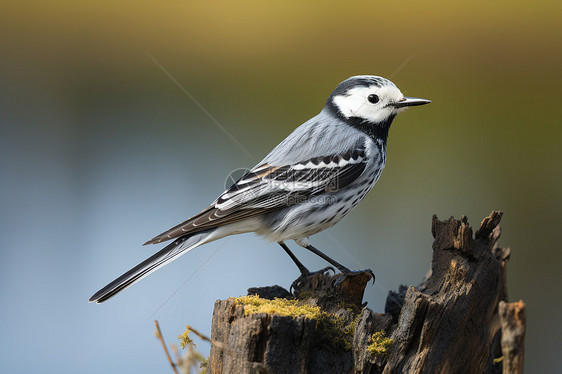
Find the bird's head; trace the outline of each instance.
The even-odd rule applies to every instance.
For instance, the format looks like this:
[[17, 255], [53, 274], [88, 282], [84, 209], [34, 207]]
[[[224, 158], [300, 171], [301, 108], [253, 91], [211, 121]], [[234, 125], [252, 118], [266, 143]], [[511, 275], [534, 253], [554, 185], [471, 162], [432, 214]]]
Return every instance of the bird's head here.
[[389, 126], [396, 114], [404, 110], [410, 106], [423, 105], [432, 102], [425, 99], [409, 97], [405, 97], [397, 87], [390, 81], [384, 78], [376, 76], [361, 75], [349, 78], [339, 84], [329, 97], [326, 106], [339, 116], [352, 121], [373, 124], [385, 124]]

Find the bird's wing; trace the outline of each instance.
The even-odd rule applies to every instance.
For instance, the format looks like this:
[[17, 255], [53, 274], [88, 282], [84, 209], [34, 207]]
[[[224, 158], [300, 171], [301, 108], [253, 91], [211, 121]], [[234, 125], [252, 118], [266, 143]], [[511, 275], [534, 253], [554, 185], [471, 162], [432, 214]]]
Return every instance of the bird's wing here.
[[184, 222], [149, 240], [146, 244], [155, 244], [191, 233], [209, 229], [224, 225], [302, 202], [311, 197], [323, 193], [336, 191], [350, 184], [362, 174], [366, 166], [365, 149], [361, 147], [341, 154], [314, 158], [289, 165], [277, 166], [266, 163], [256, 166], [220, 195], [218, 199], [208, 208]]

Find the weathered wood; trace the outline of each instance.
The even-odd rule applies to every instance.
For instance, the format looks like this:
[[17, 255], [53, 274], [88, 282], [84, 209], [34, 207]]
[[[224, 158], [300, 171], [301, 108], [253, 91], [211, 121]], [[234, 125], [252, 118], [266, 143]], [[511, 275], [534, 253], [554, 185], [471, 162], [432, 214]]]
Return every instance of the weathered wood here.
[[499, 305], [499, 314], [502, 332], [501, 344], [503, 355], [503, 374], [518, 374], [523, 373], [524, 355], [524, 341], [526, 325], [526, 306], [522, 301], [511, 303], [507, 303], [502, 301]]
[[[325, 273], [317, 273], [300, 279], [297, 294], [303, 296], [308, 293], [307, 304], [319, 306], [325, 311], [339, 318], [342, 327], [354, 323], [356, 326], [348, 337], [332, 335], [334, 326], [318, 327], [318, 321], [300, 317], [296, 318], [265, 313], [245, 315], [243, 306], [236, 303], [235, 299], [218, 300], [215, 304], [211, 334], [213, 339], [224, 343], [233, 350], [228, 352], [215, 346], [212, 347], [208, 366], [211, 373], [259, 373], [267, 369], [274, 373], [337, 373], [358, 372], [371, 365], [367, 359], [366, 344], [374, 332], [390, 327], [391, 319], [389, 315], [373, 313], [365, 307], [359, 315], [364, 288], [371, 278], [369, 272], [355, 272], [350, 274], [329, 275]], [[267, 298], [282, 297], [289, 292], [279, 286], [249, 289], [249, 293]], [[341, 295], [351, 288], [354, 292], [348, 292], [345, 298]]]
[[474, 238], [466, 217], [439, 221], [434, 215], [432, 227], [434, 253], [429, 277], [416, 288], [411, 287], [406, 291], [397, 326], [392, 335], [396, 345], [389, 357], [384, 372], [411, 372], [415, 373], [428, 372], [461, 372], [483, 373], [496, 371], [493, 361], [493, 344], [499, 331], [498, 304], [502, 300], [504, 288], [501, 262], [506, 260], [505, 252], [495, 244], [500, 234], [498, 223], [501, 218], [501, 212], [493, 212], [482, 223]]
[[[433, 244], [433, 257], [430, 272], [418, 287], [401, 286], [398, 292], [389, 292], [385, 314], [374, 313], [362, 305], [363, 292], [371, 277], [368, 271], [332, 275], [322, 272], [298, 280], [293, 295], [279, 286], [252, 289], [248, 292], [267, 298], [298, 298], [308, 305], [318, 306], [330, 316], [328, 320], [283, 316], [271, 313], [246, 314], [244, 306], [234, 299], [216, 301], [212, 325], [212, 339], [224, 343], [221, 347], [213, 345], [208, 365], [210, 373], [484, 373], [521, 372], [523, 363], [523, 345], [525, 318], [524, 306], [504, 303], [507, 299], [505, 265], [510, 253], [509, 249], [502, 249], [496, 243], [500, 235], [501, 212], [493, 212], [482, 222], [474, 236], [466, 218], [439, 221], [434, 215], [432, 224]], [[367, 349], [375, 332], [385, 330], [393, 341], [387, 352], [374, 355]]]

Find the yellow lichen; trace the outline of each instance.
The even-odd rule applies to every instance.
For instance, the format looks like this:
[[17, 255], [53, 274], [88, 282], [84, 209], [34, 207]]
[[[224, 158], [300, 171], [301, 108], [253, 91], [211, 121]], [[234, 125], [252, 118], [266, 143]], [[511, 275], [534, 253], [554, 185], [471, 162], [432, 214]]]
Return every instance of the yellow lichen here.
[[336, 348], [342, 348], [347, 351], [352, 348], [352, 343], [359, 316], [354, 319], [350, 322], [349, 319], [341, 316], [337, 316], [332, 314], [324, 313], [322, 317], [317, 324], [317, 330], [319, 334], [319, 343], [324, 345], [327, 343]]
[[182, 334], [178, 336], [178, 338], [181, 348], [185, 350], [186, 346], [193, 345], [191, 346], [196, 347], [196, 345], [193, 341], [189, 336], [189, 334], [191, 330], [189, 325], [186, 325], [186, 331]]
[[320, 307], [307, 304], [305, 300], [292, 300], [277, 298], [272, 300], [260, 298], [259, 296], [252, 295], [250, 296], [243, 296], [235, 299], [236, 305], [243, 305], [245, 315], [250, 315], [260, 313], [274, 314], [284, 316], [288, 316], [294, 318], [303, 316], [308, 319], [315, 320], [318, 334], [318, 339], [317, 343], [321, 345], [329, 345], [335, 347], [342, 347], [346, 350], [351, 349], [351, 344], [358, 320], [358, 316], [350, 322], [348, 319], [325, 312]]
[[393, 340], [387, 337], [385, 331], [381, 330], [373, 334], [371, 338], [372, 343], [367, 346], [367, 351], [370, 353], [372, 357], [376, 357], [385, 355], [388, 353], [388, 349], [393, 342]]
[[261, 298], [255, 295], [251, 295], [247, 296], [243, 296], [235, 299], [237, 304], [244, 306], [245, 315], [249, 315], [259, 313], [275, 314], [284, 316], [297, 317], [303, 316], [309, 319], [320, 319], [324, 312], [317, 306], [308, 305], [298, 300], [291, 300], [280, 298], [276, 298], [272, 300]]
[[501, 356], [497, 358], [495, 358], [493, 359], [493, 363], [494, 365], [499, 363], [503, 361], [504, 357], [505, 356]]
[[361, 316], [362, 315], [358, 314], [356, 316], [347, 327], [346, 331], [346, 334], [353, 335], [351, 336], [355, 335], [355, 333], [357, 326], [359, 323]]
[[352, 304], [348, 304], [343, 302], [339, 302], [338, 304], [338, 308], [341, 309], [343, 309], [355, 315], [355, 314], [359, 315], [361, 313], [361, 309], [357, 306]]

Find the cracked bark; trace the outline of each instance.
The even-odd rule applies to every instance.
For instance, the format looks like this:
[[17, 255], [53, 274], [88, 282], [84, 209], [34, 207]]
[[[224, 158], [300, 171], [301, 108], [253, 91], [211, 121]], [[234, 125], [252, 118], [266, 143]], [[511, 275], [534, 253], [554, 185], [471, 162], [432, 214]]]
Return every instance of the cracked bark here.
[[[307, 303], [319, 306], [324, 310], [355, 326], [347, 337], [350, 345], [332, 344], [323, 337], [315, 320], [266, 314], [245, 315], [243, 305], [237, 305], [233, 298], [215, 302], [212, 324], [212, 339], [224, 344], [212, 346], [208, 364], [209, 373], [502, 373], [522, 373], [523, 367], [525, 320], [525, 307], [523, 302], [507, 304], [506, 265], [511, 250], [497, 246], [500, 230], [501, 212], [493, 211], [480, 225], [474, 235], [466, 217], [441, 221], [434, 216], [432, 221], [433, 255], [430, 271], [418, 286], [401, 286], [399, 290], [389, 292], [384, 314], [373, 312], [362, 305], [363, 292], [370, 279], [368, 272], [359, 272], [349, 275], [314, 274], [302, 282], [300, 288], [294, 291], [295, 297], [306, 298]], [[367, 350], [372, 334], [383, 329], [393, 341], [387, 353], [373, 357]], [[249, 293], [268, 298], [279, 297], [294, 297], [278, 286], [249, 289]]]

